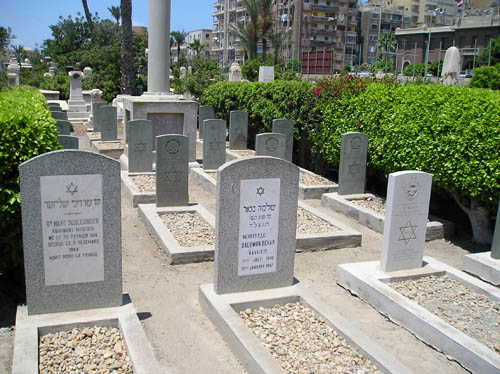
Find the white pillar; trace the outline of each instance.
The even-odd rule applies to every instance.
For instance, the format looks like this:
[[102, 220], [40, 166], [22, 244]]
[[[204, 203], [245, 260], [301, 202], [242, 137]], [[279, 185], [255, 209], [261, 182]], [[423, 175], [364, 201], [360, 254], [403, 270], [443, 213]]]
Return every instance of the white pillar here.
[[170, 93], [169, 71], [170, 61], [170, 18], [171, 0], [149, 0], [149, 37], [148, 46], [148, 93]]

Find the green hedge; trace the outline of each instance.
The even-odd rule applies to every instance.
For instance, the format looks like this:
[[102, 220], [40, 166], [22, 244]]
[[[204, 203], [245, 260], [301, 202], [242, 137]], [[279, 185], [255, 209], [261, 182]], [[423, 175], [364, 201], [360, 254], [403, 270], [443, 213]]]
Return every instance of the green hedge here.
[[40, 154], [61, 148], [58, 142], [57, 131], [45, 99], [38, 90], [24, 87], [10, 89], [0, 92], [0, 244], [0, 273], [8, 272], [19, 268], [22, 263], [21, 211], [18, 168], [20, 164]]

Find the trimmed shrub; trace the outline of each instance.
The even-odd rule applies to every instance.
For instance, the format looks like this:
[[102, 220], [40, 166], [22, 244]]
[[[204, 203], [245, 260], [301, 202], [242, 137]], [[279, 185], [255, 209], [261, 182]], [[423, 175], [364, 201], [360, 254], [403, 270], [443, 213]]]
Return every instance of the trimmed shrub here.
[[38, 90], [24, 87], [10, 89], [0, 92], [0, 245], [0, 274], [18, 270], [22, 265], [21, 205], [20, 201], [19, 174], [18, 168], [20, 164], [40, 154], [61, 148], [58, 142], [58, 133], [44, 97]]
[[498, 65], [488, 67], [488, 66], [481, 67], [474, 69], [474, 73], [470, 81], [469, 86], [479, 88], [487, 88], [495, 90], [500, 90], [500, 64], [496, 64]]

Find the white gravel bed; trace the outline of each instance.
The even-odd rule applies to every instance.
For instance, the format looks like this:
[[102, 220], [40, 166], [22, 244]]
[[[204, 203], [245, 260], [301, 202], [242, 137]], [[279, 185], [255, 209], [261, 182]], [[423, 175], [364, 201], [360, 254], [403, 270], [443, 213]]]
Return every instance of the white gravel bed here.
[[101, 150], [122, 149], [124, 149], [124, 144], [120, 141], [116, 140], [118, 141], [114, 141], [106, 142], [98, 141], [95, 143], [99, 148]]
[[389, 286], [444, 320], [454, 327], [487, 346], [500, 354], [500, 302], [496, 302], [457, 281], [445, 276], [429, 276], [417, 279], [388, 283]]
[[69, 331], [45, 335], [40, 337], [39, 348], [39, 374], [67, 374], [108, 373], [112, 374], [133, 373], [132, 365], [126, 349], [122, 334], [118, 328], [98, 327], [80, 329], [76, 328]]
[[288, 373], [301, 374], [316, 374], [349, 373], [359, 374], [380, 373], [370, 360], [364, 359], [358, 351], [352, 347], [330, 327], [312, 310], [297, 302], [284, 305], [276, 305], [270, 308], [247, 309], [239, 313], [245, 323], [274, 357], [282, 368]]
[[181, 247], [189, 247], [213, 245], [215, 240], [215, 233], [212, 227], [196, 212], [173, 212], [169, 213], [162, 213], [161, 216], [162, 220], [177, 241]]
[[156, 188], [156, 176], [154, 175], [136, 175], [134, 176], [130, 176], [133, 182], [139, 190], [141, 192], [155, 192]]
[[300, 207], [298, 207], [297, 214], [297, 231], [301, 233], [310, 233], [308, 234], [317, 233], [323, 233], [336, 232], [341, 231], [337, 227], [332, 225], [326, 221], [319, 217]]
[[327, 179], [320, 176], [314, 175], [307, 173], [301, 171], [299, 177], [299, 183], [308, 186], [313, 186], [330, 185], [334, 185], [334, 183]]
[[246, 150], [230, 150], [235, 153], [239, 156], [243, 158], [248, 158], [254, 156], [255, 154], [254, 152]]
[[386, 208], [386, 204], [385, 199], [379, 197], [376, 197], [372, 198], [368, 198], [361, 200], [350, 200], [350, 202], [354, 203], [354, 204], [374, 211], [382, 215], [385, 215]]
[[87, 133], [89, 140], [93, 141], [96, 140], [100, 140], [101, 138], [101, 133], [99, 132], [90, 132], [88, 133]]

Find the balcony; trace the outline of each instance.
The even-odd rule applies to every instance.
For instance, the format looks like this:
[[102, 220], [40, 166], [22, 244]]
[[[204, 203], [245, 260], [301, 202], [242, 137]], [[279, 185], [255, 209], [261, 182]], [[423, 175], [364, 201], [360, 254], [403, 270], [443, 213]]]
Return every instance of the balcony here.
[[333, 4], [329, 6], [327, 5], [311, 4], [311, 6], [312, 10], [325, 11], [329, 11], [338, 10], [339, 8], [338, 4]]

